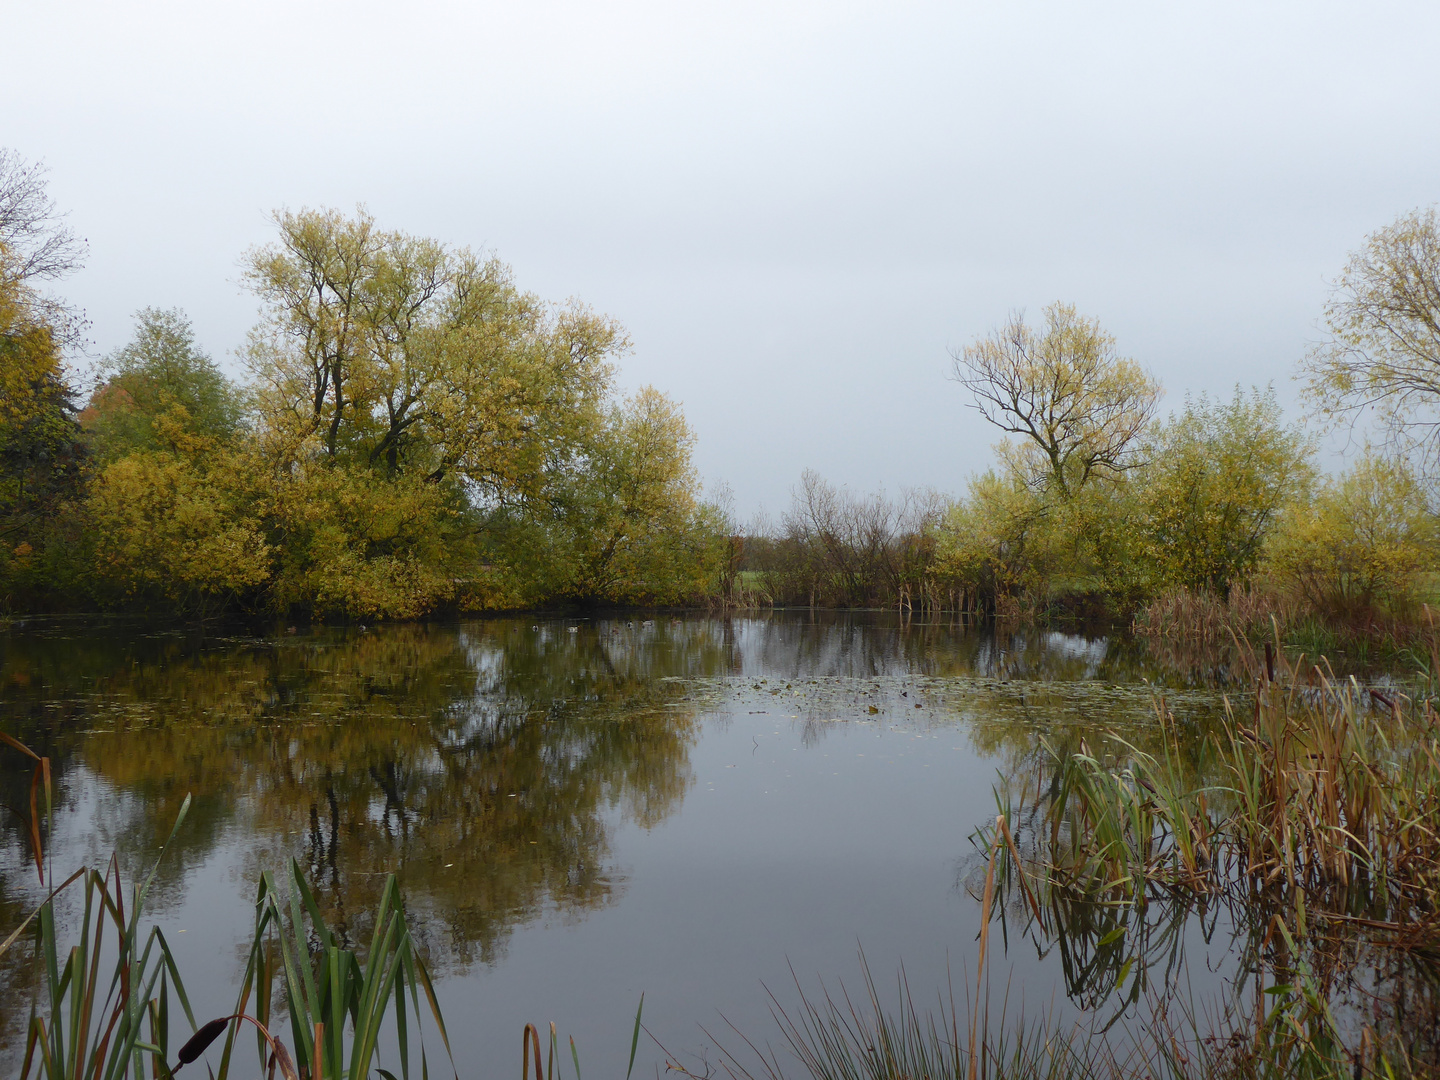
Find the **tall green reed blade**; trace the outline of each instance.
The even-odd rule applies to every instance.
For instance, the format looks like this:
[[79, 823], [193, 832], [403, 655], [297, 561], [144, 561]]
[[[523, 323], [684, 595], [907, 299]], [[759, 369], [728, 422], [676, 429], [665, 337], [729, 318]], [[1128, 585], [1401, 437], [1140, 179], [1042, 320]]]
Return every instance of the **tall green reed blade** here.
[[[270, 1020], [270, 1001], [269, 986], [274, 976], [267, 961], [268, 930], [274, 917], [272, 898], [275, 892], [273, 880], [268, 871], [262, 871], [255, 904], [256, 918], [251, 944], [234, 1013], [243, 1014], [253, 990], [260, 1022], [268, 1027]], [[228, 1076], [235, 1040], [238, 1035], [239, 1021], [230, 1022], [217, 1073], [218, 1080], [224, 1080]], [[295, 1017], [292, 1013], [292, 1034], [300, 1060], [305, 1062], [308, 1047], [303, 1043], [294, 1027]], [[283, 968], [287, 978], [292, 968], [286, 963]], [[283, 950], [287, 944], [282, 937], [280, 945]]]
[[[641, 1021], [643, 1009], [644, 993], [642, 992], [637, 1009], [632, 1036], [632, 1042], [626, 1076], [626, 1080], [629, 1080], [634, 1064], [638, 1043], [638, 1039], [641, 1028]], [[576, 1066], [578, 1078], [579, 1067], [577, 1058]]]
[[[415, 954], [398, 887], [393, 875], [384, 884], [368, 951], [364, 957], [341, 945], [326, 923], [320, 905], [297, 861], [291, 860], [288, 895], [282, 898], [271, 876], [264, 874], [257, 894], [255, 928], [240, 997], [241, 1007], [253, 992], [258, 1008], [268, 1017], [271, 1010], [269, 980], [279, 975], [298, 1061], [317, 1064], [322, 1076], [312, 1080], [364, 1080], [374, 1069], [386, 1017], [393, 1018], [401, 1076], [409, 1078], [413, 1034], [418, 1034], [422, 1074], [428, 1077], [421, 992], [449, 1057], [449, 1037], [427, 969]], [[224, 1080], [233, 1062], [234, 1031], [230, 1032], [217, 1080]], [[278, 956], [278, 973], [269, 957], [271, 948]], [[312, 955], [308, 942], [311, 934], [319, 946]]]
[[[117, 859], [113, 857], [104, 874], [88, 868], [78, 871], [42, 903], [36, 930], [44, 980], [41, 999], [32, 1010], [22, 1077], [27, 1079], [34, 1063], [45, 1080], [112, 1080], [143, 1076], [146, 1055], [163, 1057], [168, 1036], [170, 987], [193, 1023], [188, 996], [166, 939], [156, 926], [143, 933], [141, 923], [147, 891], [190, 806], [188, 797], [181, 807], [172, 830], [143, 884], [134, 890], [127, 910]], [[84, 903], [78, 938], [60, 963], [60, 932], [54, 906], [58, 893], [75, 881], [84, 884]], [[142, 1038], [149, 1020], [152, 1040]], [[106, 951], [114, 954], [107, 967]]]

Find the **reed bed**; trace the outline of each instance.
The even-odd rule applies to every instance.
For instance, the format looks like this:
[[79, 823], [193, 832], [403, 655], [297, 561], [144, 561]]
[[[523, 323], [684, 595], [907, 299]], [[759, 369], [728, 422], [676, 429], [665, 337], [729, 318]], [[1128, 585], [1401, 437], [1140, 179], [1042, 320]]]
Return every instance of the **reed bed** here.
[[1266, 581], [1224, 596], [1208, 590], [1171, 589], [1153, 598], [1133, 614], [1130, 630], [1163, 656], [1172, 649], [1210, 653], [1227, 650], [1236, 638], [1245, 643], [1263, 641], [1274, 632], [1290, 649], [1312, 655], [1343, 656], [1352, 669], [1381, 664], [1406, 664], [1425, 659], [1427, 636], [1434, 636], [1433, 617], [1427, 605], [1397, 602], [1387, 606], [1324, 606], [1291, 589], [1281, 589]]
[[1295, 599], [1277, 592], [1260, 589], [1234, 589], [1226, 597], [1205, 589], [1196, 590], [1183, 587], [1170, 590], [1153, 599], [1134, 615], [1132, 631], [1143, 637], [1185, 640], [1208, 645], [1228, 644], [1236, 633], [1243, 637], [1267, 634], [1273, 624], [1290, 625], [1300, 614], [1300, 606]]
[[698, 1080], [711, 1080], [721, 1072], [735, 1080], [788, 1080], [802, 1075], [818, 1080], [1214, 1080], [1350, 1080], [1354, 1076], [1395, 1077], [1424, 1075], [1399, 1058], [1399, 1069], [1369, 1045], [1363, 1055], [1345, 1050], [1330, 1028], [1288, 1005], [1276, 1006], [1259, 1019], [1232, 1009], [1210, 1026], [1187, 1010], [1159, 1001], [1119, 1039], [1047, 1016], [1033, 1022], [1006, 1016], [1003, 1004], [994, 1023], [986, 1023], [974, 1048], [968, 1046], [972, 1029], [952, 995], [933, 1010], [918, 1007], [901, 977], [899, 1009], [886, 1007], [867, 970], [864, 976], [865, 993], [858, 1003], [844, 992], [809, 995], [797, 986], [798, 1004], [788, 1008], [775, 999], [773, 1009], [781, 1034], [780, 1047], [760, 1046], [737, 1032], [736, 1054], [723, 1050], [721, 1062], [698, 1073], [672, 1061], [666, 1070]]
[[[1412, 697], [1336, 678], [1326, 664], [1287, 663], [1277, 645], [1266, 645], [1263, 655], [1232, 636], [1253, 688], [1242, 697], [1227, 699], [1221, 728], [1182, 755], [1182, 734], [1161, 696], [1154, 703], [1161, 750], [1151, 755], [1113, 734], [1065, 753], [1053, 751], [1042, 797], [1014, 817], [1001, 795], [1003, 817], [976, 835], [978, 845], [1001, 864], [992, 876], [1002, 894], [1019, 886], [1036, 935], [1062, 942], [1071, 999], [1091, 994], [1093, 1006], [1113, 995], [1119, 1015], [1140, 1001], [1145, 971], [1160, 958], [1173, 967], [1180, 927], [1199, 910], [1222, 911], [1248, 936], [1238, 967], [1255, 975], [1255, 1001], [1224, 1040], [1189, 1038], [1184, 1075], [1440, 1076], [1440, 830], [1440, 719], [1428, 678]], [[1331, 1006], [1358, 986], [1368, 972], [1366, 1020], [1352, 1022], [1343, 1037]], [[1147, 939], [1156, 909], [1174, 913], [1156, 950]], [[1440, 671], [1433, 643], [1427, 672]], [[1023, 822], [1012, 840], [1004, 820]]]
[[1336, 679], [1319, 666], [1310, 669], [1311, 679], [1274, 679], [1275, 653], [1267, 648], [1270, 665], [1243, 706], [1227, 698], [1223, 729], [1202, 749], [1203, 769], [1213, 782], [1200, 785], [1181, 766], [1180, 734], [1162, 699], [1156, 699], [1156, 719], [1165, 736], [1160, 757], [1144, 753], [1117, 736], [1109, 736], [1104, 755], [1082, 743], [1078, 753], [1053, 755], [1054, 773], [1036, 849], [1043, 848], [1044, 881], [1076, 892], [1133, 899], [1158, 892], [1241, 893], [1254, 896], [1278, 888], [1339, 913], [1397, 919], [1394, 929], [1440, 944], [1440, 927], [1432, 915], [1440, 901], [1440, 718], [1429, 696], [1416, 700]]

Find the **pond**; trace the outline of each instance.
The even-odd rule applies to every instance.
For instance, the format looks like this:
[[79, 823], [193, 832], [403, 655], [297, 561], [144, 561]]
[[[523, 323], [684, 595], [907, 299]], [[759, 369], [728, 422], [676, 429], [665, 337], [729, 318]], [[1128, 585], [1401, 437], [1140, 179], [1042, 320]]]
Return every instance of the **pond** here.
[[[215, 636], [90, 621], [40, 620], [0, 633], [3, 728], [54, 760], [58, 805], [49, 846], [60, 872], [118, 854], [128, 880], [152, 861], [187, 794], [194, 804], [162, 864], [149, 911], [172, 942], [199, 1018], [227, 1014], [235, 1002], [259, 873], [298, 860], [345, 937], [362, 942], [386, 872], [395, 872], [436, 982], [462, 1076], [514, 1065], [524, 1024], [554, 1021], [596, 1074], [622, 1071], [641, 992], [646, 1030], [697, 1072], [746, 1035], [760, 1044], [777, 1040], [767, 988], [787, 1007], [822, 986], [860, 988], [862, 953], [883, 994], [893, 998], [901, 969], [917, 1003], [936, 1002], [952, 982], [962, 1003], [973, 990], [984, 861], [970, 837], [995, 817], [998, 783], [1022, 800], [1043, 776], [1048, 749], [1113, 731], [1142, 745], [1155, 734], [1154, 693], [1160, 691], [1184, 731], [1207, 731], [1221, 711], [1221, 692], [1193, 672], [1155, 663], [1129, 642], [1038, 631], [1001, 634], [897, 620], [892, 614], [777, 613], [755, 617], [526, 618]], [[988, 971], [995, 1003], [1102, 1024], [1123, 1013], [1132, 988], [1158, 989], [1168, 976], [1220, 994], [1234, 976], [1232, 931], [1221, 912], [1155, 929], [1140, 964], [1116, 978], [1092, 935], [1053, 947], [1021, 933], [993, 933]], [[0, 828], [0, 911], [7, 933], [41, 897], [21, 820], [11, 814]], [[3, 958], [0, 1017], [7, 1068], [19, 1064], [34, 972], [20, 947]], [[17, 756], [3, 767], [7, 804], [27, 802], [29, 771]], [[642, 1036], [636, 1075], [665, 1069], [662, 1049]]]

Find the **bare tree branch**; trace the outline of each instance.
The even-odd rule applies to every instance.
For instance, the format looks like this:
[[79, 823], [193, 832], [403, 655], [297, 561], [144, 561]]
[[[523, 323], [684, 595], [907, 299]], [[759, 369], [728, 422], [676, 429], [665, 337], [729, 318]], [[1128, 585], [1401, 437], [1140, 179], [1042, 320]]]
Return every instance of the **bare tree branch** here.
[[1301, 367], [1307, 379], [1303, 393], [1321, 416], [1336, 424], [1356, 424], [1367, 414], [1375, 415], [1401, 450], [1417, 449], [1434, 464], [1440, 459], [1440, 228], [1435, 209], [1413, 211], [1367, 237], [1361, 249], [1351, 255], [1324, 309], [1328, 337], [1311, 351]]
[[46, 192], [46, 167], [39, 163], [27, 163], [15, 150], [0, 147], [0, 284], [15, 286], [34, 280], [53, 280], [69, 275], [81, 267], [87, 244], [70, 230]]
[[1028, 326], [1022, 313], [1013, 314], [1005, 326], [953, 355], [953, 378], [974, 394], [974, 406], [988, 422], [1036, 447], [1047, 464], [1041, 479], [1067, 497], [1095, 478], [1112, 478], [1139, 464], [1137, 438], [1152, 417], [1161, 392], [1159, 384], [1134, 361], [1117, 356], [1114, 339], [1095, 322], [1079, 316], [1073, 306], [1058, 303], [1046, 308], [1043, 333]]

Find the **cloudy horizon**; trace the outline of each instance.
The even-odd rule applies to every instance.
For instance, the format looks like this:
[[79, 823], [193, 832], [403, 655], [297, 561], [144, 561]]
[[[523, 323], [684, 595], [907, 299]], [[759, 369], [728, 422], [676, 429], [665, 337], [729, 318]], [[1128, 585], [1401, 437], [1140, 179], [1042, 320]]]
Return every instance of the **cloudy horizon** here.
[[741, 512], [782, 512], [804, 468], [860, 490], [927, 486], [953, 492], [987, 463], [993, 438], [948, 375], [950, 353], [1023, 308], [1033, 316], [1057, 298], [1096, 318], [1167, 386], [1166, 410], [1193, 393], [1272, 383], [1295, 417], [1294, 366], [1318, 330], [1328, 284], [1366, 234], [1438, 198], [1440, 93], [1431, 53], [1440, 9], [1419, 3], [1148, 6], [1137, 4], [662, 4], [532, 5], [253, 3], [216, 10], [177, 3], [8, 5], [11, 84], [27, 88], [8, 108], [0, 143], [48, 166], [51, 194], [90, 247], [86, 268], [56, 289], [87, 312], [96, 355], [123, 344], [141, 307], [183, 307], [203, 345], [232, 372], [256, 304], [238, 288], [240, 254], [273, 235], [267, 216], [277, 207], [366, 205], [383, 226], [491, 251], [513, 266], [519, 285], [556, 301], [575, 296], [624, 323], [635, 342], [619, 373], [624, 388], [650, 383], [681, 401], [697, 437], [695, 463], [708, 484], [729, 483]]

